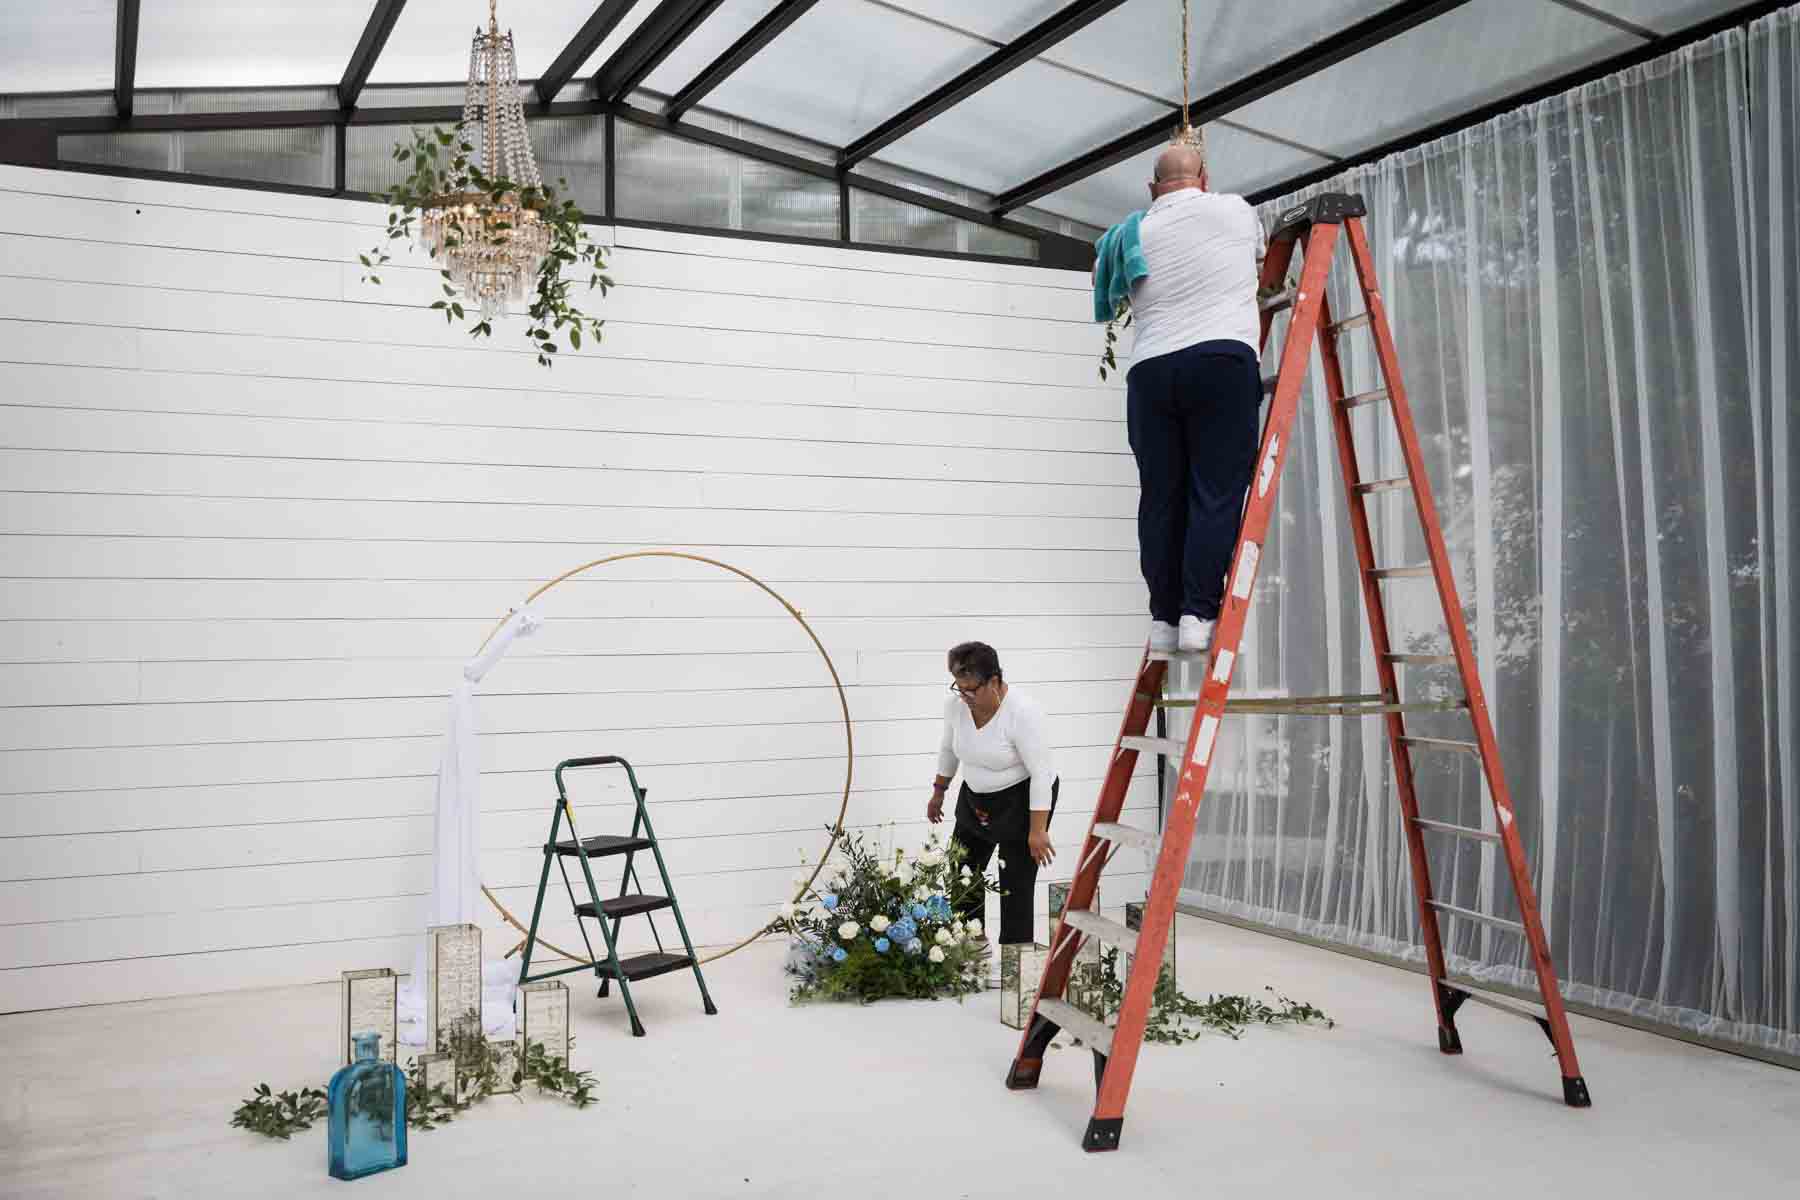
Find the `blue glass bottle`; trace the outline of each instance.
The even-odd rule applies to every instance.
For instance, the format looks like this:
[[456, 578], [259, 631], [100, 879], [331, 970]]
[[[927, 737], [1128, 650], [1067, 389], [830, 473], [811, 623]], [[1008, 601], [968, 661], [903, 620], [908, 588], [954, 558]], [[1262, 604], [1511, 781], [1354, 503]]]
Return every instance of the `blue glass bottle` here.
[[353, 1035], [355, 1061], [339, 1070], [329, 1084], [329, 1173], [336, 1178], [350, 1180], [407, 1164], [407, 1115], [405, 1075], [398, 1066], [379, 1059], [379, 1033], [369, 1032]]

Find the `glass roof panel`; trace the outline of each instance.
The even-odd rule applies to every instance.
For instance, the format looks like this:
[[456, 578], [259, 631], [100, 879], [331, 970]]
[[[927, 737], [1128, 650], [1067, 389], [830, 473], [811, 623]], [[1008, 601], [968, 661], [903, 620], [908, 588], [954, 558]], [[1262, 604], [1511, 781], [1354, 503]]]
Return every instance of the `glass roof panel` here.
[[1235, 122], [1340, 156], [1348, 156], [1642, 44], [1642, 40], [1609, 24], [1544, 0], [1526, 6], [1519, 0], [1477, 0], [1230, 114]]
[[[1191, 94], [1198, 98], [1390, 6], [1393, 0], [1283, 0], [1278, 4], [1195, 4], [1192, 9], [1190, 63]], [[1172, 2], [1144, 3], [1140, 1], [1121, 6], [1050, 50], [1043, 58], [1176, 103], [1180, 101], [1179, 6]]]
[[1593, 5], [1617, 17], [1648, 29], [1659, 35], [1673, 34], [1742, 6], [1742, 0], [1605, 0]]
[[303, 4], [268, 2], [220, 4], [207, 0], [158, 0], [141, 6], [136, 82], [138, 88], [189, 88], [335, 84], [341, 78], [371, 13], [371, 0], [310, 0]]
[[936, 23], [997, 43], [1009, 42], [1063, 8], [1069, 0], [983, 0], [977, 5], [964, 0], [885, 0], [884, 7], [907, 12], [922, 20]]
[[726, 0], [644, 80], [644, 87], [663, 96], [671, 96], [727, 49], [777, 5], [781, 0]]
[[[467, 79], [471, 41], [477, 29], [487, 26], [487, 5], [479, 0], [415, 0], [403, 9], [386, 46], [371, 75], [371, 82], [410, 83], [440, 82]], [[520, 80], [533, 80], [544, 72], [594, 11], [596, 0], [500, 0], [497, 16], [501, 30], [513, 32]], [[612, 36], [622, 40], [624, 26], [635, 26], [654, 5], [648, 0], [642, 0]], [[364, 22], [370, 2], [362, 0]]]
[[[1250, 133], [1230, 123], [1214, 122], [1205, 127], [1212, 186], [1219, 191], [1244, 193], [1326, 165], [1328, 160], [1291, 146]], [[1158, 148], [1153, 148], [1034, 202], [1037, 208], [1094, 225], [1107, 226], [1150, 203], [1146, 186]]]
[[0, 4], [0, 45], [7, 49], [0, 57], [0, 93], [10, 93], [109, 89], [113, 86], [116, 0], [61, 0], [57, 3], [34, 4], [12, 3]]
[[711, 108], [841, 147], [993, 51], [990, 45], [874, 0], [833, 0], [815, 7], [707, 97]]

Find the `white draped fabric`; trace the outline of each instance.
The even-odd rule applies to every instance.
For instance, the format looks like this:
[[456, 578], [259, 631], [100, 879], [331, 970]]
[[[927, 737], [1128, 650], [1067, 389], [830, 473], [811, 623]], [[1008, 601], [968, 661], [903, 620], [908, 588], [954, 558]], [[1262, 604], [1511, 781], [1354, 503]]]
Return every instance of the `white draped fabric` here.
[[[1351, 173], [1314, 190], [1361, 191], [1382, 284], [1543, 913], [1569, 998], [1778, 1053], [1800, 1054], [1800, 722], [1796, 699], [1796, 383], [1800, 378], [1799, 16], [1794, 9]], [[1420, 960], [1417, 916], [1380, 723], [1257, 716], [1230, 719], [1183, 892], [1185, 902], [1337, 942]], [[1377, 690], [1329, 424], [1316, 395], [1316, 355], [1237, 683], [1303, 695]], [[1426, 836], [1438, 897], [1506, 917], [1517, 911], [1490, 845]], [[1492, 814], [1472, 759], [1446, 755], [1416, 759], [1423, 815], [1491, 829]], [[1450, 919], [1444, 933], [1454, 966], [1482, 977], [1533, 987], [1520, 938], [1487, 926]], [[1444, 627], [1428, 580], [1385, 583], [1397, 650], [1442, 648]], [[1366, 501], [1383, 564], [1425, 561], [1408, 497], [1394, 492]], [[1364, 478], [1403, 474], [1386, 405], [1354, 410]], [[1366, 333], [1342, 338], [1352, 392], [1378, 386]], [[1457, 692], [1453, 668], [1402, 668], [1408, 699]], [[1466, 719], [1432, 714], [1414, 732], [1467, 738]], [[1341, 255], [1331, 297], [1338, 314], [1358, 312]]]
[[[434, 827], [433, 886], [429, 925], [478, 923], [481, 914], [479, 761], [477, 754], [479, 728], [475, 689], [519, 637], [530, 636], [542, 625], [542, 617], [529, 606], [514, 610], [478, 655], [464, 665], [461, 678], [450, 694], [446, 732], [437, 776]], [[511, 994], [516, 972], [503, 963], [484, 965], [483, 1023], [486, 1034], [497, 1037], [511, 1036], [513, 1025]], [[413, 972], [401, 997], [401, 1041], [414, 1046], [426, 1043], [426, 955], [421, 942]]]

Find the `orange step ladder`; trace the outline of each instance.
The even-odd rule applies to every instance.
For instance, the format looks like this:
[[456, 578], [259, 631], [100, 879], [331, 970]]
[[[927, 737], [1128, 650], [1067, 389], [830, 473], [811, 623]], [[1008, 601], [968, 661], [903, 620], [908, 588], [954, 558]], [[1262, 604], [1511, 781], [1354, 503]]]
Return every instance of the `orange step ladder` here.
[[[1117, 1149], [1127, 1100], [1221, 722], [1231, 711], [1381, 716], [1386, 726], [1429, 972], [1441, 1051], [1462, 1053], [1455, 1014], [1468, 999], [1536, 1021], [1554, 1045], [1567, 1105], [1586, 1108], [1592, 1101], [1582, 1078], [1489, 717], [1363, 225], [1366, 209], [1361, 196], [1331, 192], [1280, 214], [1261, 275], [1261, 339], [1265, 346], [1275, 316], [1291, 313], [1252, 481], [1210, 653], [1145, 651], [1061, 919], [1053, 933], [1039, 994], [1006, 1081], [1014, 1091], [1036, 1087], [1049, 1042], [1062, 1029], [1093, 1050], [1098, 1093], [1082, 1144], [1088, 1152]], [[1378, 694], [1234, 702], [1228, 697], [1262, 546], [1266, 537], [1313, 342], [1318, 341], [1381, 690]], [[1540, 984], [1541, 1012], [1503, 996], [1487, 995], [1448, 977], [1439, 926], [1440, 917], [1472, 921], [1524, 935]], [[1501, 848], [1522, 919], [1518, 922], [1435, 900], [1423, 837], [1427, 834], [1495, 843]], [[1414, 786], [1413, 754], [1473, 753], [1481, 762], [1496, 822], [1491, 831], [1421, 817]], [[1440, 654], [1395, 653], [1391, 647], [1382, 592], [1384, 580], [1433, 579], [1451, 644]], [[1115, 1026], [1095, 1019], [1063, 998], [1079, 944], [1092, 937], [1133, 954]], [[1364, 497], [1394, 490], [1410, 491], [1428, 549], [1427, 564], [1377, 564]], [[1112, 855], [1125, 846], [1145, 851], [1156, 859], [1140, 930], [1132, 930], [1094, 910], [1100, 877]], [[1163, 754], [1182, 766], [1161, 834], [1118, 821], [1139, 753]], [[1353, 444], [1350, 409], [1383, 402], [1392, 415], [1407, 470], [1403, 477], [1363, 480]], [[1370, 331], [1384, 387], [1346, 395], [1336, 338], [1363, 327]], [[1408, 665], [1455, 665], [1464, 691], [1457, 700], [1403, 703], [1396, 668]], [[1347, 240], [1365, 311], [1334, 322], [1325, 289], [1339, 238]], [[1473, 741], [1408, 735], [1408, 712], [1466, 711]], [[1206, 669], [1199, 696], [1183, 699], [1164, 695], [1169, 662], [1194, 659]], [[1181, 707], [1195, 708], [1185, 741], [1144, 736], [1153, 711]], [[1298, 285], [1284, 285], [1297, 246], [1303, 254]]]

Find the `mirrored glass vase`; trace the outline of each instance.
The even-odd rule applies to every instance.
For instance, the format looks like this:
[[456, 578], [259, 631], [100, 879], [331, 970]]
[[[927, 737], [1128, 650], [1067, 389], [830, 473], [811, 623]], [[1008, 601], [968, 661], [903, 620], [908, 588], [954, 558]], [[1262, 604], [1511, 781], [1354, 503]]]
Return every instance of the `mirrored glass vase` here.
[[1023, 1029], [1031, 1013], [1047, 959], [1048, 947], [1041, 943], [1002, 944], [1000, 948], [1001, 1000], [1001, 1021], [1013, 1029]]
[[398, 977], [390, 967], [342, 972], [338, 1017], [338, 1053], [340, 1066], [355, 1062], [354, 1038], [359, 1032], [379, 1033], [382, 1059], [394, 1062], [397, 1046], [397, 1011]]
[[[1105, 1021], [1107, 1005], [1102, 988], [1103, 975], [1102, 944], [1096, 939], [1089, 936], [1075, 952], [1063, 997], [1080, 1010]], [[1062, 882], [1048, 884], [1048, 906], [1052, 935], [1070, 895], [1070, 883]]]

